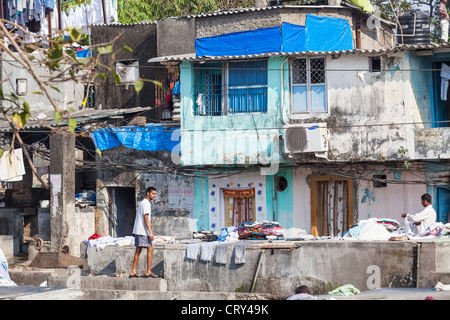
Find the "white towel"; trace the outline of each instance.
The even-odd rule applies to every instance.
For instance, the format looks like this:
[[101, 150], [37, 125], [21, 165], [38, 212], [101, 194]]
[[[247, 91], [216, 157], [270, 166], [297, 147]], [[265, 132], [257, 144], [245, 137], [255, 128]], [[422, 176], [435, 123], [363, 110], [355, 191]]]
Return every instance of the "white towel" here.
[[217, 244], [217, 242], [209, 242], [201, 245], [201, 247], [200, 260], [205, 261], [211, 261], [212, 255], [213, 250]]
[[230, 244], [233, 244], [230, 242], [224, 242], [226, 243], [221, 243], [216, 246], [215, 255], [215, 262], [218, 264], [226, 264], [227, 260], [227, 249]]
[[193, 260], [197, 260], [199, 245], [200, 247], [200, 243], [192, 243], [194, 244], [189, 244], [186, 249], [186, 258], [189, 259]]
[[235, 245], [235, 264], [244, 264], [245, 262], [245, 250], [247, 243], [245, 242], [240, 242]]

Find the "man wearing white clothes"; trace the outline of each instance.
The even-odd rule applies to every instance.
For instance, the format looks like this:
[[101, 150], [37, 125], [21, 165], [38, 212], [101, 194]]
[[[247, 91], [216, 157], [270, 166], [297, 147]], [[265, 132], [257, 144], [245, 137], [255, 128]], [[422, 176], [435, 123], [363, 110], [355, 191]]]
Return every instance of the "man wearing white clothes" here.
[[423, 194], [421, 197], [421, 204], [425, 209], [418, 213], [413, 215], [406, 213], [402, 213], [402, 218], [405, 218], [405, 224], [407, 223], [411, 226], [417, 226], [417, 233], [420, 234], [424, 233], [427, 229], [430, 226], [436, 222], [436, 218], [437, 216], [435, 211], [432, 206], [432, 202], [430, 194]]
[[438, 14], [439, 14], [441, 30], [442, 31], [441, 36], [441, 43], [443, 44], [447, 44], [448, 40], [448, 39], [449, 17], [446, 6], [447, 0], [441, 0], [439, 7]]
[[142, 277], [146, 278], [150, 277], [155, 278], [159, 277], [151, 272], [151, 268], [153, 251], [152, 241], [155, 239], [150, 225], [151, 211], [151, 206], [150, 201], [156, 197], [157, 192], [154, 187], [148, 187], [146, 190], [146, 196], [139, 204], [136, 215], [133, 232], [135, 239], [136, 252], [135, 250], [133, 265], [129, 277], [134, 278], [141, 277], [137, 272], [137, 267], [140, 255], [143, 247], [147, 247], [147, 268], [146, 273]]

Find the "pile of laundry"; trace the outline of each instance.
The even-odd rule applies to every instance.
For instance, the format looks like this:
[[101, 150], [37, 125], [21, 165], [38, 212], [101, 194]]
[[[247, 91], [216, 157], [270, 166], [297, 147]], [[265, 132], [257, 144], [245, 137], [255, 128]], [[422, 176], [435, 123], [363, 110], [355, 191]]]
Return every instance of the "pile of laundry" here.
[[[108, 235], [106, 236], [102, 236], [96, 233], [95, 233], [89, 237], [89, 239], [84, 241], [87, 245], [87, 247], [97, 247], [98, 249], [102, 249], [107, 246], [134, 246], [135, 241], [134, 240], [134, 236], [128, 236], [115, 238]], [[175, 238], [168, 236], [155, 236], [153, 242], [152, 240], [153, 245], [157, 245], [170, 244], [175, 242]]]
[[268, 221], [261, 221], [263, 222], [255, 221], [251, 221], [249, 222], [242, 222], [241, 225], [237, 228], [238, 238], [240, 240], [284, 240], [284, 235], [283, 230], [281, 226], [278, 222]]
[[116, 238], [109, 236], [110, 235], [104, 236], [100, 236], [96, 233], [89, 237], [89, 239], [84, 241], [87, 245], [87, 247], [97, 247], [98, 249], [102, 249], [107, 246], [113, 245], [120, 246], [134, 245], [134, 237], [132, 236], [128, 236]]
[[361, 220], [356, 224], [353, 225], [342, 237], [342, 239], [349, 240], [375, 240], [396, 241], [403, 240], [426, 239], [430, 239], [450, 236], [450, 223], [444, 224], [440, 222], [437, 222], [428, 227], [426, 231], [420, 234], [415, 235], [406, 231], [404, 226], [401, 226], [399, 222], [393, 219], [384, 218], [380, 219], [376, 218], [372, 218], [367, 220]]
[[216, 241], [218, 237], [217, 233], [212, 231], [200, 231], [196, 232], [193, 232], [192, 237], [192, 239], [198, 239], [202, 241], [210, 242], [212, 241]]
[[8, 263], [6, 258], [1, 248], [0, 251], [0, 286], [17, 286], [17, 284], [13, 281], [11, 279], [8, 272]]
[[371, 218], [367, 220], [361, 220], [356, 224], [353, 225], [348, 231], [343, 234], [342, 239], [351, 240], [389, 240], [394, 234], [399, 236], [400, 225], [398, 221], [391, 219], [385, 218], [379, 219], [375, 218]]

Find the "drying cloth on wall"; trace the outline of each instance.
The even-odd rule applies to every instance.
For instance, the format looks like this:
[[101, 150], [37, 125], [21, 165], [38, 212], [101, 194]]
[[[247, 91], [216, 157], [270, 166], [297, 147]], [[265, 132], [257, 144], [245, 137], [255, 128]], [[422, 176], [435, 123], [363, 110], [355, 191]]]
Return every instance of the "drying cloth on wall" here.
[[186, 249], [186, 259], [194, 260], [198, 260], [197, 259], [199, 248], [201, 244], [199, 243], [191, 243], [193, 244], [189, 244]]
[[244, 264], [245, 262], [245, 251], [247, 243], [244, 241], [236, 244], [234, 250], [235, 258], [234, 263], [237, 264]]
[[321, 17], [308, 14], [306, 20], [305, 27], [306, 25], [306, 51], [330, 51], [353, 50], [353, 43], [351, 30], [349, 22], [344, 19], [328, 17]]
[[196, 56], [214, 56], [237, 55], [246, 55], [273, 52], [280, 52], [281, 46], [281, 36], [280, 27], [272, 27], [248, 31], [229, 33], [217, 36], [201, 38], [195, 40]]
[[180, 143], [180, 136], [176, 131], [178, 127], [167, 127], [161, 124], [149, 124], [144, 127], [138, 126], [131, 126], [115, 128], [101, 129], [95, 130], [91, 136], [97, 147], [101, 151], [113, 148], [122, 145], [132, 149], [135, 149], [149, 151], [167, 151], [172, 152], [176, 146]]
[[5, 151], [2, 156], [0, 160], [0, 181], [6, 181], [10, 182], [15, 181], [21, 181], [22, 177], [25, 173], [25, 169], [23, 161], [23, 156], [22, 149], [14, 149], [11, 153], [9, 151]]
[[442, 63], [440, 75], [441, 79], [441, 100], [446, 101], [447, 99], [448, 86], [448, 82], [450, 78], [450, 66], [444, 63]]
[[232, 244], [232, 242], [227, 242], [229, 243], [220, 243], [216, 246], [215, 255], [215, 262], [218, 264], [226, 264], [227, 260], [227, 249], [230, 244]]
[[209, 243], [204, 243], [201, 245], [200, 256], [200, 260], [203, 261], [211, 261], [214, 249], [216, 246], [218, 242], [207, 242]]

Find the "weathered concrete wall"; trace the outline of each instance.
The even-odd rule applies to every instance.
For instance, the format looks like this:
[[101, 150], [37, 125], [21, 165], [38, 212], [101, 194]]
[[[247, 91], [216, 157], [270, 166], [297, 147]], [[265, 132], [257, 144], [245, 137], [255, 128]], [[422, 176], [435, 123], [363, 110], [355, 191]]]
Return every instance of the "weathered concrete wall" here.
[[[2, 79], [7, 81], [2, 82], [1, 88], [5, 94], [16, 93], [17, 90], [16, 85], [16, 79], [27, 79], [27, 93], [20, 97], [30, 104], [30, 108], [33, 116], [37, 117], [40, 111], [48, 111], [53, 109], [49, 100], [44, 94], [36, 94], [32, 92], [42, 92], [37, 83], [23, 67], [10, 56], [3, 52], [2, 55]], [[81, 103], [84, 97], [84, 86], [82, 82], [68, 81], [61, 81], [50, 84], [59, 89], [50, 91], [60, 110], [65, 110], [68, 108], [76, 108], [82, 105]], [[47, 66], [36, 65], [34, 67], [38, 74], [51, 76]], [[3, 101], [5, 107], [10, 105], [14, 105], [7, 101]], [[66, 68], [62, 65], [62, 69]]]
[[[193, 177], [164, 173], [167, 168], [173, 165], [169, 152], [148, 152], [129, 149], [122, 146], [111, 150], [104, 151], [104, 156], [117, 163], [121, 163], [135, 167], [128, 170], [103, 170], [98, 173], [97, 188], [97, 208], [95, 222], [96, 232], [102, 235], [108, 235], [115, 236], [116, 222], [111, 215], [111, 203], [112, 199], [108, 189], [126, 187], [134, 190], [133, 198], [127, 200], [130, 205], [128, 212], [118, 213], [133, 216], [128, 220], [132, 225], [138, 204], [144, 197], [146, 187], [154, 186], [157, 190], [157, 196], [152, 202], [152, 229], [156, 235], [169, 236], [180, 238], [189, 238], [194, 230], [196, 232], [194, 214], [194, 197], [195, 183]], [[132, 227], [127, 235], [131, 235]]]
[[[101, 249], [96, 247], [91, 247], [87, 248], [88, 270], [93, 275], [105, 275], [128, 276], [132, 267], [135, 250], [135, 246], [125, 246], [121, 247], [113, 246], [107, 246]], [[153, 273], [163, 276], [164, 274], [163, 251], [159, 248], [155, 246], [152, 262], [152, 269]], [[142, 275], [146, 272], [147, 257], [147, 251], [145, 248], [142, 252], [138, 263], [137, 272]]]
[[[93, 43], [97, 45], [107, 43], [117, 38], [113, 45], [114, 58], [110, 55], [102, 55], [98, 57], [103, 65], [107, 66], [115, 70], [115, 62], [120, 61], [124, 62], [131, 61], [137, 61], [139, 64], [139, 78], [146, 80], [157, 80], [155, 68], [149, 68], [147, 61], [151, 58], [156, 56], [157, 46], [156, 24], [152, 23], [140, 23], [142, 24], [120, 25], [98, 25], [92, 28]], [[137, 94], [134, 88], [133, 84], [117, 84], [111, 73], [103, 70], [107, 75], [105, 81], [95, 86], [95, 108], [102, 109], [111, 109], [155, 106], [155, 85], [149, 81], [145, 81], [142, 90]], [[155, 109], [149, 112], [149, 117], [153, 119], [158, 115]], [[124, 45], [130, 47], [132, 51], [123, 50]]]
[[[255, 292], [289, 296], [301, 284], [309, 285], [315, 295], [324, 294], [340, 285], [351, 284], [362, 291], [378, 287], [391, 288], [410, 288], [416, 286], [416, 278], [420, 288], [433, 288], [439, 280], [446, 284], [450, 279], [447, 256], [450, 249], [450, 242], [422, 242], [418, 252], [418, 261], [414, 257], [414, 249], [417, 243], [411, 242], [374, 241], [318, 240], [319, 241], [277, 242], [271, 245], [277, 246], [296, 245], [297, 249], [267, 249], [261, 257], [261, 262], [256, 282]], [[228, 244], [227, 251], [226, 264], [216, 264], [214, 253], [211, 261], [192, 260], [186, 259], [186, 244], [172, 244], [155, 247], [153, 267], [157, 271], [163, 264], [163, 274], [169, 291], [249, 292], [263, 246], [255, 242], [246, 246], [244, 264], [234, 264], [235, 254], [234, 244]], [[105, 274], [124, 274], [130, 271], [134, 247], [107, 247], [102, 250], [89, 249], [88, 254], [89, 260], [88, 265], [91, 270], [101, 271]], [[146, 263], [139, 261], [141, 266]]]

